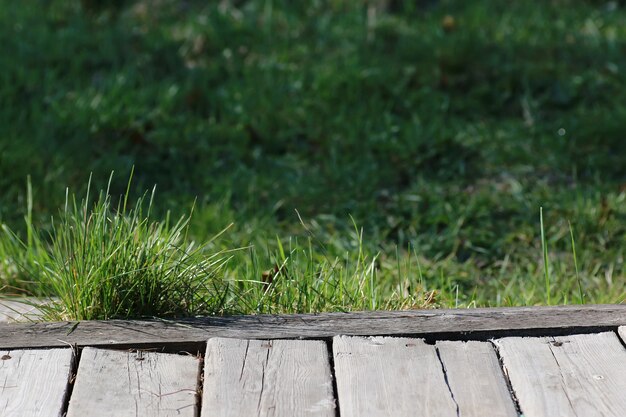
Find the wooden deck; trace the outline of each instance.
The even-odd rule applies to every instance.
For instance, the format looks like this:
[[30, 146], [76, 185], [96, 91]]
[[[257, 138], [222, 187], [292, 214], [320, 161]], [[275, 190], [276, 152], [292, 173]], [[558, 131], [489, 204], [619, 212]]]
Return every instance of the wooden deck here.
[[345, 313], [192, 319], [177, 321], [130, 321], [0, 324], [0, 416], [233, 416], [334, 416], [349, 417], [386, 416], [511, 416], [611, 416], [626, 417], [626, 305]]

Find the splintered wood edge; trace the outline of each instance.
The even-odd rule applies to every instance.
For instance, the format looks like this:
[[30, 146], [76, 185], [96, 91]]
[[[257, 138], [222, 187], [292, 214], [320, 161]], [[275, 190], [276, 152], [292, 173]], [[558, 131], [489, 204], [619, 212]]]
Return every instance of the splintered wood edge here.
[[548, 335], [613, 330], [626, 325], [626, 305], [584, 305], [578, 306], [526, 307], [356, 312], [283, 315], [268, 315], [192, 318], [177, 320], [124, 320], [14, 324], [0, 323], [0, 349], [32, 348], [37, 347], [65, 347], [69, 345], [105, 347], [158, 347], [184, 350], [202, 346], [208, 338], [217, 337], [252, 339], [329, 339], [336, 335], [375, 336], [393, 335], [400, 336], [414, 336], [463, 340], [485, 340], [489, 338], [516, 335]]

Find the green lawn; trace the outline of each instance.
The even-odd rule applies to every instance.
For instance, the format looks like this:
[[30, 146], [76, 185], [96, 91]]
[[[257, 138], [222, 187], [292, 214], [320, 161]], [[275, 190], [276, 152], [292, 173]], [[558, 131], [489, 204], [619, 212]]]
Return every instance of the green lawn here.
[[575, 303], [618, 303], [626, 301], [626, 7], [621, 2], [564, 0], [534, 2], [414, 0], [318, 0], [128, 1], [0, 0], [0, 164], [0, 284], [3, 293], [59, 297], [48, 318], [94, 318], [438, 307], [495, 306]]

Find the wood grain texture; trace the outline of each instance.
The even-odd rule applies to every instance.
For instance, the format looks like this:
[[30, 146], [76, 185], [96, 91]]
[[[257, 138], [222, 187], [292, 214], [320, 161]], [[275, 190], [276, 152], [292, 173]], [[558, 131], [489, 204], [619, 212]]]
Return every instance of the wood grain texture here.
[[59, 416], [62, 412], [72, 370], [73, 352], [70, 348], [63, 349], [0, 351], [0, 411], [0, 416], [7, 417], [36, 417]]
[[330, 417], [335, 415], [335, 405], [330, 365], [326, 343], [318, 341], [280, 340], [246, 340], [215, 338], [208, 341], [206, 350], [202, 412], [202, 416], [215, 417], [273, 416], [278, 417], [313, 416]]
[[626, 344], [626, 326], [620, 326], [618, 330], [618, 334], [619, 334], [624, 344]]
[[443, 365], [449, 387], [459, 408], [459, 415], [465, 417], [517, 417], [518, 415], [513, 402], [497, 356], [491, 343], [471, 341], [467, 342], [455, 341], [441, 341], [436, 343], [436, 347]]
[[36, 304], [41, 303], [38, 299], [32, 298], [15, 298], [11, 299], [0, 299], [0, 323], [10, 323], [21, 322], [36, 321], [40, 319], [42, 314], [41, 310], [37, 308]]
[[422, 416], [457, 417], [457, 406], [448, 388], [435, 347], [427, 344], [422, 339], [378, 337], [356, 337], [338, 336], [333, 339], [333, 350], [339, 407], [341, 417], [363, 417], [374, 416], [405, 417]]
[[525, 417], [579, 416], [590, 417], [626, 417], [626, 350], [613, 331], [597, 334], [590, 334], [545, 338], [504, 338], [495, 341], [522, 411]]
[[223, 337], [249, 339], [328, 338], [338, 335], [394, 335], [413, 336], [484, 332], [498, 337], [505, 333], [546, 329], [571, 330], [626, 325], [626, 305], [589, 305], [584, 306], [535, 307], [435, 310], [385, 311], [288, 315], [278, 316], [265, 315], [253, 316], [213, 317], [171, 321], [124, 321], [120, 320], [81, 322], [68, 322], [25, 324], [0, 324], [0, 348], [5, 349], [24, 347], [64, 347], [68, 343], [75, 343], [80, 346], [132, 345], [165, 346], [182, 340], [202, 344], [211, 337]]
[[199, 374], [199, 359], [189, 356], [150, 352], [135, 352], [85, 348], [81, 355], [78, 371], [68, 410], [67, 417], [109, 417], [144, 416], [159, 417], [166, 416], [191, 417], [197, 414], [197, 386]]

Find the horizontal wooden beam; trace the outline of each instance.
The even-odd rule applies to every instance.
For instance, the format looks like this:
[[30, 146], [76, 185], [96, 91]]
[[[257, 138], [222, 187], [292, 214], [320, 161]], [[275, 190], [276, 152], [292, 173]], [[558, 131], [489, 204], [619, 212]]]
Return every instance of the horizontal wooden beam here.
[[206, 342], [211, 337], [224, 337], [250, 339], [274, 339], [285, 338], [326, 339], [338, 335], [363, 335], [370, 336], [393, 335], [456, 339], [481, 339], [511, 335], [544, 335], [594, 331], [594, 329], [613, 329], [626, 324], [626, 305], [579, 305], [572, 306], [492, 308], [386, 311], [281, 315], [267, 315], [194, 318], [178, 320], [124, 320], [14, 324], [0, 324], [0, 349], [32, 348], [37, 347], [57, 347], [75, 344], [79, 346], [120, 346], [155, 347], [180, 346]]

